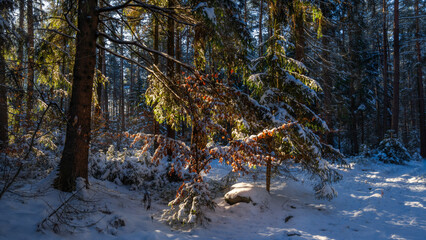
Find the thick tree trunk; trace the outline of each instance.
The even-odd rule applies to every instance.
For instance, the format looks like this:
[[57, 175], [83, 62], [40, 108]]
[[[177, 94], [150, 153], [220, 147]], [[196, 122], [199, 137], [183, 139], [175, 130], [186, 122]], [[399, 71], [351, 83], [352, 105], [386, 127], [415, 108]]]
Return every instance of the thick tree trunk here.
[[417, 85], [418, 97], [419, 117], [420, 139], [420, 153], [423, 158], [426, 158], [426, 131], [425, 112], [424, 95], [423, 88], [422, 65], [422, 61], [420, 41], [420, 25], [419, 20], [420, 22], [419, 15], [419, 0], [416, 0], [415, 12], [416, 18], [416, 32], [415, 37], [416, 37], [417, 63]]
[[33, 108], [34, 102], [33, 104], [34, 81], [34, 31], [33, 20], [34, 22], [33, 15], [33, 0], [27, 0], [27, 24], [28, 44], [27, 51], [28, 59], [28, 63], [27, 86], [27, 111], [26, 115], [27, 127], [31, 126], [31, 121]]
[[6, 64], [4, 56], [4, 46], [2, 42], [0, 42], [0, 152], [4, 151], [7, 148], [8, 144], [8, 113], [7, 98], [6, 75]]
[[195, 120], [193, 121], [192, 121], [191, 142], [191, 152], [195, 154], [194, 160], [196, 161], [191, 164], [191, 166], [193, 171], [199, 174], [202, 169], [201, 168], [201, 164], [206, 158], [206, 157], [203, 150], [206, 148], [208, 139], [202, 129], [202, 123], [196, 120]]
[[69, 120], [67, 124], [66, 139], [61, 161], [59, 167], [59, 174], [55, 181], [55, 187], [60, 190], [69, 192], [75, 190], [76, 186], [76, 177], [83, 177], [88, 184], [88, 160], [91, 126], [91, 106], [93, 90], [94, 73], [96, 62], [96, 36], [98, 21], [98, 16], [96, 11], [97, 5], [97, 0], [87, 0], [83, 1], [78, 1], [78, 26], [79, 32], [77, 33], [75, 62], [73, 73], [74, 78], [72, 88], [72, 93], [69, 111]]
[[305, 46], [304, 27], [303, 16], [303, 12], [297, 12], [294, 18], [294, 28], [296, 44], [295, 45], [295, 59], [299, 61], [302, 61], [305, 55], [304, 50]]
[[393, 94], [392, 117], [392, 130], [396, 133], [394, 134], [398, 135], [399, 111], [399, 91], [400, 69], [400, 57], [399, 34], [399, 0], [394, 0], [394, 31], [393, 35], [394, 41], [394, 71]]

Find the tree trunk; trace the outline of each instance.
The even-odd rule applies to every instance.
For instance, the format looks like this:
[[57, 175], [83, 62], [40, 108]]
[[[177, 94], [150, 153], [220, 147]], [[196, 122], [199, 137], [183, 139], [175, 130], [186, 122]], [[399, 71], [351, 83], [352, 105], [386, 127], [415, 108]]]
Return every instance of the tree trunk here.
[[193, 120], [192, 122], [191, 141], [191, 152], [195, 154], [194, 160], [196, 161], [191, 164], [192, 170], [198, 174], [199, 174], [202, 169], [201, 168], [201, 163], [206, 157], [203, 150], [206, 148], [208, 139], [202, 129], [202, 123], [197, 120]]
[[263, 46], [261, 45], [263, 41], [262, 38], [263, 38], [262, 33], [263, 35], [262, 30], [263, 14], [263, 0], [261, 0], [260, 3], [259, 23], [259, 37], [258, 35], [259, 41], [259, 57], [263, 55]]
[[[174, 57], [175, 53], [174, 39], [175, 29], [175, 24], [174, 19], [170, 18], [168, 18], [167, 37], [167, 54], [170, 56]], [[166, 62], [167, 68], [167, 74], [168, 78], [174, 80], [175, 76], [175, 68], [174, 61], [167, 59], [167, 64]], [[168, 124], [167, 127], [167, 137], [174, 138], [175, 138], [175, 132], [172, 128], [170, 124]], [[174, 5], [173, 0], [168, 0], [168, 7], [173, 9]]]
[[388, 84], [389, 86], [388, 79], [388, 51], [387, 20], [387, 0], [383, 0], [383, 74], [384, 92], [383, 115], [383, 129], [381, 138], [382, 138], [389, 128], [389, 111], [390, 101], [388, 91]]
[[24, 53], [24, 43], [25, 41], [23, 37], [24, 35], [24, 26], [25, 6], [25, 2], [24, 0], [20, 0], [19, 3], [19, 28], [21, 35], [22, 33], [20, 40], [19, 38], [18, 52], [17, 50], [18, 60], [18, 78], [17, 76], [18, 90], [19, 92], [16, 101], [17, 108], [17, 112], [14, 118], [14, 132], [17, 134], [20, 128], [22, 109], [22, 101], [23, 93], [22, 95], [23, 88], [22, 90], [23, 84], [23, 75], [24, 67], [23, 69]]
[[[109, 83], [107, 82], [105, 82], [105, 84], [103, 88], [103, 103], [104, 107], [103, 111], [105, 118], [105, 127], [108, 128], [109, 126], [109, 106], [108, 91]], [[103, 56], [102, 60], [103, 64], [102, 73], [104, 75], [106, 75], [106, 59], [105, 50], [101, 49], [102, 55]]]
[[102, 80], [103, 75], [102, 71], [103, 67], [103, 63], [102, 58], [103, 58], [101, 49], [98, 50], [97, 74], [96, 95], [97, 100], [98, 104], [95, 109], [95, 113], [96, 119], [100, 119], [102, 112], [102, 96], [103, 90], [102, 92], [103, 87]]
[[130, 118], [133, 111], [132, 112], [133, 104], [133, 97], [134, 79], [134, 66], [132, 62], [130, 65], [130, 73], [129, 90], [127, 106], [127, 118], [130, 123]]
[[269, 158], [267, 159], [266, 174], [266, 189], [269, 193], [270, 191], [271, 175], [271, 159]]
[[[122, 57], [120, 60], [120, 100], [119, 113], [121, 122], [120, 123], [120, 143], [121, 141], [121, 136], [123, 133], [125, 129], [125, 111], [124, 106], [125, 108], [124, 93], [124, 61]], [[123, 25], [121, 28], [121, 37], [123, 40]], [[123, 47], [121, 47], [121, 55], [124, 55], [123, 51]]]
[[419, 15], [419, 0], [416, 0], [415, 12], [416, 20], [416, 32], [415, 36], [416, 40], [417, 60], [417, 85], [418, 97], [419, 117], [420, 139], [420, 153], [423, 158], [426, 158], [426, 130], [425, 113], [424, 94], [423, 90], [422, 67], [422, 61], [420, 41], [420, 27], [419, 20], [420, 22]]
[[305, 45], [304, 30], [303, 13], [301, 10], [299, 13], [298, 11], [294, 17], [294, 28], [296, 44], [295, 45], [295, 59], [302, 62], [303, 59], [305, 54], [304, 51]]
[[[158, 51], [159, 49], [159, 27], [158, 20], [155, 16], [154, 21], [154, 50]], [[159, 125], [155, 118], [154, 113], [152, 113], [153, 115], [153, 134], [155, 135], [159, 134]], [[159, 62], [159, 58], [158, 54], [154, 54], [154, 63], [158, 68]], [[154, 143], [154, 151], [158, 148], [158, 144], [156, 140]]]
[[247, 9], [247, 0], [244, 0], [244, 21], [247, 25], [248, 10]]
[[34, 22], [33, 15], [33, 0], [27, 0], [27, 24], [28, 44], [27, 51], [28, 59], [28, 63], [27, 86], [27, 114], [26, 112], [27, 127], [32, 125], [31, 121], [33, 108], [33, 103], [34, 81], [34, 31], [33, 20]]
[[399, 67], [400, 69], [400, 57], [399, 34], [399, 0], [394, 0], [394, 31], [393, 35], [394, 41], [394, 71], [393, 94], [392, 117], [392, 128], [396, 135], [397, 137], [398, 135], [399, 110], [399, 88], [400, 72]]
[[0, 41], [0, 152], [2, 152], [7, 148], [8, 144], [8, 114], [7, 97], [6, 74], [6, 64], [4, 56], [4, 43]]
[[59, 165], [59, 174], [55, 181], [55, 187], [60, 190], [69, 192], [75, 190], [76, 186], [76, 177], [83, 177], [88, 185], [88, 160], [91, 126], [91, 106], [93, 90], [94, 75], [94, 71], [96, 63], [96, 35], [98, 22], [97, 7], [97, 0], [87, 0], [85, 1], [78, 1], [78, 26], [79, 32], [77, 32], [75, 61], [73, 73], [74, 78], [73, 80], [71, 100], [69, 110], [69, 119], [67, 123], [66, 139], [61, 161]]
[[[323, 51], [322, 55], [324, 60], [322, 63], [322, 70], [321, 74], [322, 84], [324, 95], [324, 101], [323, 99], [324, 107], [323, 106], [324, 114], [324, 119], [328, 126], [330, 131], [326, 133], [326, 142], [329, 144], [334, 145], [334, 133], [333, 135], [334, 122], [332, 119], [332, 92], [333, 80], [330, 76], [330, 63], [329, 65], [330, 58], [329, 53], [330, 49], [329, 44], [329, 39], [328, 37], [332, 31], [332, 30], [328, 24], [324, 22], [323, 25], [323, 32], [324, 34], [321, 40], [322, 47]], [[320, 5], [322, 11], [325, 18], [329, 18], [330, 14], [325, 4]]]

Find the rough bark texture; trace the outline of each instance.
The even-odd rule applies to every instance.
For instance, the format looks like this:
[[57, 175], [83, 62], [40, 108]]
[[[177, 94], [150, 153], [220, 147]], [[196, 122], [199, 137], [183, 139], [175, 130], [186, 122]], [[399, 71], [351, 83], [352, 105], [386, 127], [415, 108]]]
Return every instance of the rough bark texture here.
[[294, 17], [294, 27], [296, 44], [295, 49], [295, 59], [299, 61], [302, 61], [305, 55], [304, 51], [305, 45], [304, 29], [303, 12], [298, 12]]
[[191, 151], [196, 154], [195, 155], [195, 160], [196, 161], [191, 164], [192, 170], [198, 174], [199, 174], [202, 169], [200, 165], [201, 162], [206, 158], [205, 154], [202, 150], [206, 148], [208, 139], [207, 140], [207, 136], [204, 131], [203, 133], [202, 123], [196, 120], [195, 119], [192, 123], [191, 142]]
[[416, 37], [417, 63], [417, 83], [418, 97], [419, 117], [420, 139], [420, 153], [423, 158], [426, 158], [426, 133], [425, 110], [424, 97], [423, 86], [422, 65], [422, 61], [420, 41], [420, 25], [419, 20], [420, 22], [419, 15], [419, 0], [416, 0], [415, 12], [416, 14], [416, 32], [415, 39]]
[[27, 49], [28, 59], [28, 63], [27, 86], [27, 111], [26, 115], [27, 125], [30, 126], [32, 125], [31, 121], [33, 106], [34, 79], [34, 37], [33, 14], [33, 0], [27, 0], [27, 23], [28, 45]]
[[59, 167], [59, 174], [55, 182], [55, 187], [60, 190], [69, 192], [75, 190], [76, 185], [75, 181], [77, 177], [83, 177], [88, 183], [88, 159], [91, 125], [91, 103], [93, 91], [94, 71], [96, 63], [96, 36], [98, 21], [98, 16], [96, 12], [97, 0], [78, 1], [78, 29], [81, 30], [77, 33], [75, 63], [73, 73], [74, 78], [73, 80], [72, 93], [69, 111], [69, 120], [67, 124], [66, 139], [61, 161]]
[[393, 35], [394, 39], [394, 71], [393, 94], [392, 117], [392, 130], [396, 133], [394, 134], [398, 135], [399, 108], [399, 91], [400, 69], [400, 57], [399, 34], [399, 0], [394, 0], [394, 31]]

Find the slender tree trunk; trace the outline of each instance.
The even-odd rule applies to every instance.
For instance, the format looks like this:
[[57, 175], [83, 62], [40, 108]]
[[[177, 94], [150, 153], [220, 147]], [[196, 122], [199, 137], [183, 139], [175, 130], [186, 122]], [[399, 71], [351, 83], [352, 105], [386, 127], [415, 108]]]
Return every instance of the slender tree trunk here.
[[[105, 117], [105, 127], [108, 128], [109, 126], [109, 104], [108, 91], [109, 83], [107, 82], [105, 82], [105, 84], [103, 88], [103, 100], [104, 108], [103, 112]], [[106, 75], [106, 59], [105, 50], [101, 49], [102, 55], [103, 56], [102, 60], [103, 64], [102, 73], [104, 75]]]
[[130, 80], [129, 85], [130, 83], [128, 99], [127, 110], [127, 118], [129, 122], [130, 120], [130, 118], [133, 112], [132, 110], [133, 106], [133, 97], [134, 79], [134, 67], [133, 63], [131, 63], [130, 68]]
[[244, 0], [244, 21], [247, 25], [248, 14], [247, 7], [247, 0]]
[[[105, 123], [105, 127], [108, 128], [109, 120], [108, 98], [108, 82], [106, 81], [103, 86], [102, 89], [102, 95], [101, 93], [102, 99], [101, 101], [102, 105], [102, 111]], [[105, 50], [103, 49], [101, 49], [101, 57], [102, 67], [101, 72], [103, 76], [106, 76], [106, 61]], [[102, 43], [100, 44], [105, 44], [102, 40]]]
[[0, 152], [4, 151], [7, 148], [8, 144], [8, 112], [7, 97], [6, 74], [6, 64], [4, 56], [4, 43], [0, 41]]
[[262, 37], [263, 32], [262, 30], [263, 14], [263, 0], [261, 0], [260, 3], [259, 12], [260, 10], [259, 17], [259, 37], [258, 35], [259, 41], [259, 57], [263, 55], [263, 46], [261, 45], [263, 41], [263, 35]]
[[392, 117], [392, 129], [398, 137], [399, 108], [399, 92], [400, 70], [400, 56], [399, 33], [399, 0], [394, 0], [394, 31], [393, 35], [394, 41], [394, 71], [393, 94]]
[[419, 0], [416, 0], [415, 12], [416, 18], [416, 33], [415, 35], [416, 39], [417, 61], [417, 86], [418, 95], [419, 117], [420, 139], [420, 153], [423, 158], [426, 158], [426, 133], [425, 110], [424, 95], [423, 88], [422, 65], [422, 61], [420, 41], [420, 25], [419, 20], [420, 22], [419, 15]]
[[17, 112], [14, 118], [14, 132], [17, 134], [20, 128], [22, 109], [22, 98], [23, 94], [20, 92], [23, 92], [23, 75], [24, 67], [23, 69], [24, 55], [24, 43], [25, 41], [23, 37], [24, 31], [23, 32], [24, 27], [25, 5], [25, 1], [23, 0], [19, 0], [19, 25], [20, 33], [22, 34], [20, 40], [19, 38], [18, 52], [17, 50], [18, 60], [18, 81], [17, 79], [18, 87], [17, 85], [19, 92], [16, 101], [17, 108]]
[[[174, 19], [170, 18], [168, 18], [167, 37], [167, 54], [170, 56], [174, 57], [175, 53], [174, 41], [175, 31], [175, 24]], [[167, 74], [168, 78], [174, 80], [175, 76], [175, 66], [173, 61], [169, 59], [167, 59], [167, 64], [166, 62], [167, 68]], [[167, 127], [167, 137], [174, 138], [175, 138], [176, 133], [175, 132], [170, 124], [168, 124]], [[168, 7], [173, 9], [174, 5], [174, 4], [173, 0], [168, 0]]]
[[388, 79], [388, 51], [387, 20], [387, 0], [383, 0], [383, 73], [384, 93], [383, 114], [383, 130], [381, 138], [382, 138], [389, 128], [389, 111], [390, 101], [388, 91], [388, 84], [389, 86]]
[[33, 103], [34, 81], [34, 42], [33, 9], [33, 0], [27, 0], [27, 24], [28, 44], [28, 48], [27, 46], [28, 51], [27, 56], [28, 54], [28, 63], [27, 86], [27, 112], [26, 117], [27, 123], [27, 127], [31, 126], [31, 122], [33, 107]]
[[103, 75], [102, 72], [103, 64], [102, 57], [103, 59], [102, 52], [99, 48], [98, 52], [97, 67], [97, 72], [96, 77], [97, 75], [96, 92], [96, 97], [98, 104], [95, 109], [95, 113], [96, 119], [99, 119], [101, 117], [102, 111], [102, 92], [103, 87], [102, 80]]
[[[159, 25], [158, 20], [155, 16], [154, 21], [154, 50], [158, 51], [159, 49]], [[153, 112], [153, 134], [155, 135], [159, 134], [159, 123], [157, 122]], [[159, 56], [156, 54], [154, 54], [154, 63], [158, 68], [159, 62]], [[154, 143], [154, 151], [158, 148], [158, 144], [156, 140]]]
[[266, 189], [269, 193], [270, 191], [271, 175], [271, 167], [272, 167], [271, 163], [271, 159], [269, 158], [267, 159], [266, 174]]
[[112, 117], [113, 121], [118, 122], [116, 121], [117, 113], [117, 104], [118, 98], [117, 93], [118, 95], [117, 82], [117, 77], [116, 70], [113, 66], [112, 73], [113, 71], [112, 78], [112, 88], [113, 93], [112, 112]]
[[[120, 60], [120, 100], [119, 113], [121, 122], [120, 125], [120, 137], [123, 132], [124, 132], [125, 128], [125, 111], [124, 106], [125, 108], [124, 93], [124, 61], [122, 57]], [[121, 38], [123, 38], [123, 27], [121, 27]], [[121, 55], [123, 55], [123, 47], [121, 47]]]
[[75, 181], [77, 177], [83, 177], [88, 185], [88, 160], [91, 126], [91, 105], [93, 92], [94, 72], [96, 61], [96, 35], [98, 23], [97, 6], [97, 0], [86, 0], [84, 1], [78, 1], [78, 26], [79, 32], [77, 32], [75, 61], [73, 73], [74, 78], [72, 88], [72, 93], [69, 111], [69, 119], [67, 123], [66, 139], [61, 161], [59, 165], [59, 174], [55, 181], [55, 187], [60, 190], [69, 192], [75, 190], [76, 186]]

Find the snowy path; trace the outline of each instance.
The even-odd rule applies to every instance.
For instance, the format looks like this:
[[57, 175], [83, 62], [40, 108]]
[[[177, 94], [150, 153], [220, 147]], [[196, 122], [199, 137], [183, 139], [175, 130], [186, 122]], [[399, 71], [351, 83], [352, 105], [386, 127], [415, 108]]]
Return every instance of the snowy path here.
[[[212, 222], [205, 227], [198, 228], [188, 232], [173, 231], [167, 226], [156, 221], [152, 216], [168, 206], [156, 203], [147, 211], [141, 201], [143, 195], [109, 183], [92, 181], [92, 188], [87, 194], [91, 195], [97, 207], [106, 210], [82, 218], [81, 224], [97, 221], [96, 225], [78, 230], [72, 235], [64, 235], [63, 239], [426, 239], [426, 165], [418, 162], [405, 166], [399, 166], [379, 164], [353, 164], [353, 169], [343, 171], [344, 180], [334, 186], [339, 193], [339, 197], [331, 201], [314, 199], [311, 186], [297, 182], [275, 183], [270, 196], [263, 196], [265, 203], [256, 205], [241, 203], [230, 206], [222, 198], [218, 198], [216, 211], [208, 214]], [[39, 194], [34, 199], [9, 193], [0, 200], [0, 239], [58, 239], [58, 235], [49, 232], [45, 233], [36, 232], [37, 224], [50, 212], [47, 204], [55, 206], [60, 202], [57, 192], [50, 189]], [[32, 186], [32, 193], [37, 189], [47, 189], [49, 178], [42, 182]], [[115, 219], [124, 219], [125, 226], [112, 227], [111, 223]]]

